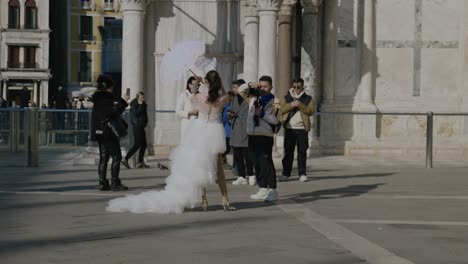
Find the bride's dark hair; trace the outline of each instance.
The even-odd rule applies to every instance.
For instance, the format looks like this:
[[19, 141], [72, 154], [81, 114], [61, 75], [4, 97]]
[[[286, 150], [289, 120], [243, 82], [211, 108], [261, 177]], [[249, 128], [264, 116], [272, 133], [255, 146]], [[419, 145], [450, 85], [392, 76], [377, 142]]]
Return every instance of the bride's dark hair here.
[[222, 81], [217, 71], [213, 70], [210, 70], [206, 75], [205, 79], [208, 81], [209, 85], [208, 97], [206, 102], [210, 104], [212, 104], [216, 102], [220, 95], [219, 93], [223, 86]]

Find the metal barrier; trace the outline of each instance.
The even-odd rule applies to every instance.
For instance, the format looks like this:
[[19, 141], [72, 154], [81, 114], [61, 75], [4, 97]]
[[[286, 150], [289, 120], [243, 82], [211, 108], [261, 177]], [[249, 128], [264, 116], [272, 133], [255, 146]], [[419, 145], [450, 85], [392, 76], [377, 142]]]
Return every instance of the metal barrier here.
[[[91, 109], [78, 109], [68, 110], [27, 108], [23, 109], [17, 108], [8, 108], [4, 109], [0, 109], [0, 136], [7, 131], [9, 135], [8, 140], [8, 144], [10, 152], [17, 152], [22, 141], [28, 154], [28, 166], [38, 166], [38, 147], [40, 144], [40, 133], [46, 141], [45, 145], [49, 145], [51, 138], [52, 144], [56, 143], [55, 138], [57, 134], [71, 135], [74, 139], [74, 145], [79, 145], [83, 141], [88, 142], [88, 137], [91, 118]], [[399, 112], [397, 113], [389, 112], [385, 113], [365, 112], [315, 112], [314, 117], [325, 115], [375, 115], [426, 116], [427, 125], [426, 128], [426, 168], [433, 168], [433, 124], [434, 116], [468, 116], [468, 113], [435, 113], [431, 112], [423, 113]], [[148, 110], [148, 114], [169, 113], [175, 113], [175, 110]], [[128, 120], [128, 109], [123, 116]], [[55, 120], [49, 125], [50, 119]], [[81, 142], [78, 137], [82, 134]], [[128, 130], [131, 131], [131, 126]]]
[[426, 155], [426, 168], [433, 168], [433, 124], [434, 116], [468, 116], [468, 113], [435, 113], [430, 111], [426, 113], [402, 112], [385, 112], [387, 113], [379, 112], [322, 112], [318, 112], [314, 113], [314, 116], [327, 115], [375, 115], [375, 116], [379, 115], [383, 116], [383, 115], [418, 116], [426, 116], [426, 123], [427, 121], [426, 130], [426, 151], [425, 149]]

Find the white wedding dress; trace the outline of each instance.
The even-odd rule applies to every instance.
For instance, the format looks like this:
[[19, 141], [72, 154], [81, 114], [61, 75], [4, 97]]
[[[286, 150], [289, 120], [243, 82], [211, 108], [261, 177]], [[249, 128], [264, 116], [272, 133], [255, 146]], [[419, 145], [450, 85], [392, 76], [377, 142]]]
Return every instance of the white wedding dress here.
[[221, 113], [211, 113], [199, 111], [198, 119], [190, 120], [185, 134], [180, 143], [172, 152], [170, 157], [171, 161], [171, 173], [166, 179], [166, 185], [164, 190], [156, 191], [148, 191], [135, 195], [130, 195], [120, 198], [112, 199], [109, 204], [106, 210], [111, 212], [154, 213], [182, 213], [185, 208], [192, 208], [201, 203], [202, 188], [210, 184], [215, 183], [217, 155], [224, 152], [226, 148], [225, 133], [221, 118]]

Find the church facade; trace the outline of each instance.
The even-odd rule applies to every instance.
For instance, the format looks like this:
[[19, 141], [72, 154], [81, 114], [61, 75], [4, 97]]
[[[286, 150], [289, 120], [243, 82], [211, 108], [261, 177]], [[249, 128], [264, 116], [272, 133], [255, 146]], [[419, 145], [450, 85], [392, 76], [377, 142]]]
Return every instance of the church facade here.
[[[275, 94], [280, 98], [290, 89], [292, 77], [303, 77], [306, 90], [317, 101], [318, 111], [331, 113], [314, 118], [314, 131], [310, 132], [311, 154], [336, 154], [423, 157], [425, 152], [427, 118], [424, 114], [430, 111], [441, 114], [434, 117], [434, 157], [444, 159], [464, 159], [468, 157], [468, 118], [462, 115], [454, 116], [447, 114], [468, 112], [468, 3], [462, 0], [273, 0], [180, 0], [168, 1], [121, 0], [123, 19], [122, 89], [131, 88], [132, 97], [140, 90], [145, 90], [150, 105], [159, 110], [173, 110], [177, 95], [185, 89], [185, 80], [189, 75], [172, 84], [162, 85], [159, 81], [159, 65], [162, 58], [177, 41], [193, 39], [206, 41], [206, 57], [215, 57], [218, 62], [217, 69], [223, 78], [225, 86], [229, 87], [232, 80], [242, 77], [247, 81], [255, 81], [261, 75], [273, 76]], [[179, 121], [173, 113], [159, 112], [154, 114], [151, 122], [153, 151], [166, 154], [179, 140]], [[277, 139], [277, 146], [282, 147], [281, 134]], [[348, 112], [368, 113], [365, 115], [352, 115]]]

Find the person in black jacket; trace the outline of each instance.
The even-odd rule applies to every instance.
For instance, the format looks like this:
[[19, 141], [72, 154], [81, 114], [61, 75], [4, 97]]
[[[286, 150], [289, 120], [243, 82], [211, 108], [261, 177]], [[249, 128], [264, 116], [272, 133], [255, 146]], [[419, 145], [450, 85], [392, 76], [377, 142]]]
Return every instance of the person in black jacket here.
[[128, 161], [139, 148], [139, 157], [138, 161], [137, 168], [149, 168], [149, 166], [144, 163], [144, 156], [147, 144], [145, 130], [145, 128], [148, 122], [147, 105], [144, 99], [144, 93], [140, 91], [137, 96], [130, 104], [130, 118], [133, 129], [134, 143], [121, 163], [130, 170], [130, 167]]
[[[124, 99], [119, 99], [117, 103], [114, 103], [113, 87], [114, 83], [111, 77], [106, 75], [100, 75], [97, 80], [97, 90], [92, 97], [93, 107], [91, 119], [91, 123], [90, 140], [99, 142], [99, 154], [100, 156], [98, 169], [99, 179], [99, 190], [104, 191], [110, 190], [115, 191], [121, 191], [126, 190], [129, 188], [121, 184], [121, 180], [119, 179], [120, 165], [122, 158], [120, 146], [120, 138], [114, 133], [108, 123], [110, 122], [121, 119], [121, 115], [125, 110], [128, 105], [128, 96], [126, 95]], [[110, 157], [112, 157], [111, 174], [111, 186], [106, 178], [107, 166]]]

